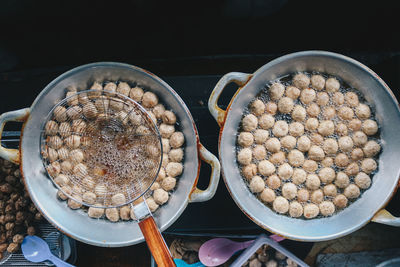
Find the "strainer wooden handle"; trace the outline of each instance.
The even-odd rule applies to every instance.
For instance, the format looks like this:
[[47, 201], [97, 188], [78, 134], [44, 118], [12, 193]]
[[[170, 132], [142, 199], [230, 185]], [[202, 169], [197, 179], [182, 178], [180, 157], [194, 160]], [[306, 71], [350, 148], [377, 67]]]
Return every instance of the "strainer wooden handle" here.
[[171, 255], [169, 250], [152, 216], [151, 216], [139, 222], [139, 226], [145, 239], [148, 246], [158, 266], [163, 267], [176, 266]]

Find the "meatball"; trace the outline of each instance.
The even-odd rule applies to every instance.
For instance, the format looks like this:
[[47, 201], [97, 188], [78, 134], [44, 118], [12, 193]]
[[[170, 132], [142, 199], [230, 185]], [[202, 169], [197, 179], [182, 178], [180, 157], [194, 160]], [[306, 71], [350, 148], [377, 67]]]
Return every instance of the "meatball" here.
[[90, 103], [85, 104], [82, 109], [83, 115], [87, 118], [92, 118], [92, 119], [97, 117], [98, 113], [98, 112], [95, 106], [92, 102], [88, 102]]
[[113, 222], [115, 222], [119, 221], [119, 213], [117, 208], [108, 208], [105, 210], [105, 214], [107, 218], [107, 219]]
[[94, 193], [90, 192], [85, 192], [82, 197], [83, 202], [89, 204], [89, 205], [93, 205], [95, 203], [96, 199], [96, 195]]
[[58, 126], [57, 122], [50, 120], [46, 123], [45, 127], [45, 131], [46, 135], [56, 135], [58, 132]]
[[287, 97], [284, 97], [280, 99], [278, 103], [278, 108], [279, 112], [286, 114], [291, 112], [294, 106], [293, 100], [291, 98]]
[[285, 164], [280, 165], [278, 169], [278, 176], [283, 180], [287, 180], [291, 177], [293, 173], [293, 168], [287, 163], [283, 163]]
[[279, 188], [281, 185], [281, 181], [278, 176], [274, 174], [274, 175], [269, 176], [266, 181], [268, 187], [274, 190]]
[[342, 152], [350, 152], [353, 148], [353, 140], [348, 136], [342, 136], [344, 137], [340, 137], [338, 141], [339, 147]]
[[346, 207], [347, 205], [348, 200], [347, 199], [345, 195], [341, 194], [337, 195], [334, 199], [333, 202], [338, 209], [341, 209]]
[[176, 116], [172, 111], [168, 111], [168, 110], [164, 112], [161, 117], [162, 117], [163, 123], [173, 125], [175, 124], [177, 119], [176, 120]]
[[156, 202], [153, 197], [150, 197], [146, 199], [146, 203], [148, 206], [151, 212], [155, 212], [157, 210], [159, 206]]
[[333, 95], [332, 99], [334, 104], [336, 104], [338, 106], [342, 105], [343, 103], [344, 105], [344, 95], [340, 92], [335, 92]]
[[254, 139], [253, 134], [252, 134], [248, 132], [241, 132], [238, 137], [238, 144], [243, 147], [248, 147], [252, 145], [254, 141]]
[[251, 163], [252, 159], [252, 150], [249, 148], [242, 148], [244, 149], [240, 150], [237, 156], [237, 158], [240, 164], [245, 165], [247, 165]]
[[296, 74], [293, 78], [293, 85], [301, 89], [307, 88], [308, 87], [310, 83], [310, 79], [306, 74], [300, 73], [298, 74]]
[[324, 151], [327, 155], [333, 155], [337, 153], [338, 149], [338, 144], [335, 139], [331, 138], [327, 138], [323, 143], [323, 145], [322, 147]]
[[356, 175], [359, 171], [359, 167], [357, 163], [356, 162], [352, 162], [354, 163], [349, 164], [345, 170], [345, 172], [347, 175], [352, 176]]
[[377, 164], [375, 160], [371, 158], [367, 158], [363, 160], [362, 159], [361, 166], [361, 170], [364, 172], [369, 174], [370, 173], [377, 169]]
[[168, 153], [171, 149], [169, 142], [169, 140], [170, 139], [162, 138], [162, 145], [163, 151], [164, 153]]
[[282, 214], [286, 213], [289, 209], [289, 204], [288, 200], [281, 196], [277, 196], [273, 202], [273, 209], [277, 212]]
[[[262, 144], [266, 142], [269, 136], [269, 132], [266, 130], [260, 129], [256, 129], [254, 133], [254, 141], [258, 144]], [[252, 135], [251, 140], [253, 140], [253, 136]], [[247, 137], [250, 139], [250, 136]]]
[[357, 94], [353, 92], [347, 92], [345, 95], [345, 102], [351, 107], [357, 107], [359, 104], [359, 100]]
[[129, 97], [138, 102], [141, 102], [144, 94], [144, 92], [142, 88], [135, 86], [137, 87], [135, 87], [130, 90]]
[[283, 96], [285, 89], [284, 85], [283, 85], [280, 83], [276, 82], [271, 85], [269, 89], [270, 96], [272, 100], [277, 100], [281, 98]]
[[286, 156], [285, 158], [285, 153], [281, 151], [277, 152], [273, 154], [269, 157], [269, 161], [274, 164], [276, 165], [277, 164], [283, 164], [285, 162]]
[[301, 136], [297, 141], [297, 146], [298, 150], [303, 151], [301, 152], [306, 152], [310, 150], [311, 146], [311, 140], [306, 136]]
[[[163, 138], [170, 138], [171, 136], [175, 131], [175, 127], [172, 125], [170, 125], [162, 123], [159, 127], [159, 129], [160, 133]], [[139, 130], [140, 126], [136, 129]], [[142, 134], [144, 133], [139, 133]]]
[[296, 145], [296, 138], [292, 136], [286, 136], [282, 138], [281, 139], [281, 143], [282, 147], [289, 149], [289, 150], [294, 148]]
[[333, 159], [331, 157], [327, 157], [325, 158], [321, 161], [321, 165], [324, 167], [329, 167], [333, 165]]
[[324, 195], [332, 197], [335, 197], [337, 194], [337, 189], [335, 185], [333, 184], [329, 184], [325, 186], [324, 185], [323, 191]]
[[[166, 171], [167, 175], [172, 176], [170, 177], [175, 177], [181, 175], [183, 171], [183, 165], [181, 163], [173, 162], [169, 162], [166, 167]], [[251, 153], [251, 150], [250, 151]]]
[[269, 114], [263, 114], [260, 118], [258, 122], [258, 123], [261, 128], [266, 130], [272, 128], [274, 126], [275, 120], [273, 116]]
[[325, 155], [325, 154], [322, 148], [318, 146], [314, 145], [312, 145], [309, 150], [308, 153], [309, 158], [316, 161], [320, 161], [324, 159]]
[[324, 106], [328, 104], [329, 102], [329, 95], [325, 92], [320, 92], [317, 94], [317, 98], [316, 103], [320, 106]]
[[347, 187], [350, 183], [350, 182], [349, 178], [347, 174], [343, 172], [338, 172], [336, 176], [335, 185], [338, 187], [342, 189]]
[[257, 165], [253, 164], [251, 164], [244, 166], [242, 169], [242, 173], [245, 178], [249, 180], [250, 179], [254, 176], [256, 175], [257, 171]]
[[294, 100], [298, 98], [300, 95], [300, 90], [297, 88], [293, 86], [288, 86], [286, 89], [286, 96]]
[[151, 108], [157, 105], [158, 103], [158, 98], [154, 93], [150, 92], [145, 92], [143, 95], [142, 99], [142, 103], [141, 104], [146, 108]]
[[323, 115], [324, 119], [329, 120], [333, 119], [335, 117], [336, 113], [336, 111], [334, 107], [330, 106], [329, 106], [325, 108], [324, 107]]
[[47, 143], [50, 148], [57, 149], [61, 148], [63, 144], [63, 142], [59, 136], [49, 136], [51, 137], [47, 137]]
[[165, 108], [163, 104], [158, 104], [153, 108], [153, 112], [157, 120], [158, 119], [162, 119], [162, 117], [165, 111]]
[[303, 124], [302, 124], [298, 122], [291, 122], [289, 126], [289, 134], [296, 137], [301, 135], [304, 134], [304, 128]]
[[162, 188], [166, 191], [170, 191], [174, 189], [176, 184], [176, 178], [170, 177], [169, 176], [165, 178], [161, 181], [161, 188]]
[[177, 148], [181, 147], [184, 143], [184, 136], [182, 132], [174, 132], [171, 136], [169, 142], [171, 147], [173, 148]]
[[255, 130], [257, 128], [258, 122], [257, 117], [252, 114], [249, 114], [245, 116], [242, 121], [242, 126], [244, 130], [249, 132]]
[[298, 201], [304, 203], [302, 202], [307, 202], [309, 199], [309, 192], [308, 190], [303, 188], [303, 189], [298, 190], [297, 195], [297, 199]]
[[347, 126], [343, 123], [338, 123], [336, 126], [336, 133], [340, 136], [346, 136], [348, 135], [348, 131]]
[[335, 164], [339, 167], [346, 167], [349, 163], [349, 159], [347, 155], [343, 153], [339, 153], [335, 158]]
[[335, 211], [335, 205], [330, 201], [323, 201], [323, 202], [319, 204], [320, 213], [324, 216], [328, 216], [332, 215]]
[[272, 131], [274, 135], [278, 137], [282, 137], [286, 135], [287, 135], [289, 129], [287, 122], [280, 120], [281, 121], [277, 121], [274, 126]]
[[250, 107], [251, 111], [254, 115], [258, 116], [262, 115], [265, 111], [265, 106], [263, 102], [260, 100], [258, 99], [252, 102]]
[[[104, 214], [104, 210], [103, 208], [95, 207], [89, 207], [88, 212], [88, 216], [92, 218], [101, 218]], [[100, 207], [100, 204], [96, 204], [99, 205]]]
[[303, 169], [308, 172], [312, 173], [316, 171], [318, 167], [317, 161], [316, 163], [314, 160], [305, 160], [303, 165]]
[[296, 201], [294, 201], [290, 203], [289, 208], [289, 215], [292, 217], [300, 217], [303, 213], [303, 209], [302, 205], [298, 202]]
[[307, 119], [305, 126], [305, 129], [309, 131], [314, 131], [318, 128], [319, 124], [319, 120], [315, 118], [311, 118]]
[[364, 153], [362, 149], [360, 148], [356, 148], [352, 150], [351, 154], [351, 158], [353, 161], [357, 161], [363, 158], [364, 157]]
[[316, 92], [312, 89], [303, 89], [300, 96], [300, 101], [304, 104], [309, 104], [314, 101], [314, 100], [316, 97]]
[[268, 188], [264, 188], [260, 195], [261, 200], [265, 202], [270, 203], [274, 201], [276, 197], [275, 193], [272, 189]]
[[312, 75], [311, 80], [312, 87], [318, 90], [322, 90], [325, 86], [325, 79], [320, 75]]
[[82, 207], [81, 201], [82, 203], [82, 199], [81, 197], [77, 195], [72, 195], [73, 199], [68, 199], [68, 207], [72, 209], [78, 209]]
[[370, 187], [371, 183], [371, 181], [370, 176], [363, 172], [359, 172], [354, 179], [355, 183], [358, 187], [362, 189], [366, 189]]
[[324, 199], [324, 195], [322, 190], [320, 189], [316, 189], [318, 190], [313, 191], [311, 195], [311, 202], [316, 203], [314, 204], [318, 204], [321, 203]]
[[267, 153], [265, 147], [262, 145], [256, 145], [253, 149], [253, 157], [257, 160], [261, 160], [265, 159]]
[[282, 193], [283, 197], [284, 197], [289, 200], [294, 199], [297, 195], [297, 188], [295, 184], [291, 183], [287, 183], [282, 186]]
[[332, 135], [334, 132], [334, 123], [332, 121], [328, 120], [323, 120], [325, 121], [321, 121], [318, 128], [318, 131], [321, 135], [326, 136]]
[[56, 161], [52, 163], [46, 167], [46, 169], [48, 173], [51, 177], [56, 177], [60, 174], [61, 168], [60, 162]]
[[352, 199], [358, 198], [360, 194], [360, 190], [359, 187], [354, 184], [351, 184], [344, 189], [344, 194], [347, 198]]
[[[70, 119], [75, 120], [81, 118], [82, 108], [79, 106], [73, 106], [67, 109], [69, 110], [66, 110], [66, 114]], [[65, 118], [64, 122], [66, 120]]]
[[161, 188], [157, 189], [153, 192], [153, 197], [155, 202], [159, 205], [161, 205], [167, 202], [169, 198], [168, 192]]
[[299, 185], [305, 182], [307, 177], [307, 176], [306, 172], [303, 169], [297, 168], [293, 170], [292, 180], [294, 184]]
[[375, 141], [368, 141], [363, 148], [363, 151], [366, 157], [372, 157], [379, 153], [379, 152], [381, 148], [379, 144]]
[[320, 110], [319, 106], [315, 103], [311, 103], [307, 108], [306, 110], [308, 115], [312, 117], [317, 117], [319, 115], [320, 111]]
[[58, 106], [54, 109], [53, 113], [55, 120], [57, 120], [59, 122], [63, 122], [67, 120], [67, 117], [66, 108], [62, 106]]
[[319, 213], [319, 207], [317, 205], [310, 203], [311, 204], [306, 204], [304, 207], [304, 217], [308, 219], [311, 219], [316, 217]]
[[266, 112], [270, 114], [275, 115], [277, 111], [277, 105], [273, 102], [268, 102], [265, 106], [265, 108]]
[[268, 176], [274, 173], [275, 171], [275, 167], [270, 161], [266, 160], [263, 160], [259, 162], [258, 167], [258, 171], [261, 175], [266, 176]]
[[168, 153], [168, 157], [171, 162], [181, 162], [183, 158], [183, 154], [184, 154], [182, 149], [180, 148], [176, 149], [169, 150], [171, 151]]
[[365, 134], [369, 135], [373, 135], [377, 133], [378, 129], [378, 127], [377, 123], [373, 120], [367, 119], [362, 124], [362, 130]]
[[320, 178], [320, 180], [324, 183], [328, 184], [334, 181], [335, 179], [336, 174], [334, 170], [332, 168], [328, 167], [325, 167], [321, 169], [318, 174]]
[[295, 167], [299, 167], [299, 166], [303, 165], [304, 161], [304, 157], [303, 153], [298, 150], [295, 149], [295, 150], [290, 151], [288, 155], [288, 160], [291, 165]]
[[69, 183], [69, 179], [67, 175], [61, 174], [59, 174], [56, 178], [55, 176], [54, 182], [61, 187], [68, 184]]
[[368, 139], [368, 138], [363, 132], [359, 131], [358, 131], [354, 133], [352, 137], [353, 141], [355, 146], [362, 146], [366, 144]]
[[320, 186], [320, 181], [319, 177], [315, 174], [309, 174], [306, 179], [306, 187], [311, 190], [315, 190], [319, 188]]
[[340, 83], [339, 82], [336, 78], [332, 77], [326, 80], [326, 84], [325, 85], [327, 92], [334, 92], [338, 91], [340, 87]]
[[342, 107], [338, 110], [338, 116], [343, 120], [350, 120], [354, 117], [354, 113], [352, 109], [346, 106]]
[[300, 105], [296, 105], [293, 109], [291, 116], [292, 116], [293, 120], [298, 121], [304, 121], [304, 120], [306, 117], [306, 110]]
[[364, 120], [369, 118], [371, 116], [371, 112], [369, 106], [365, 104], [359, 104], [355, 110], [356, 116], [360, 119]]
[[281, 145], [280, 141], [276, 138], [272, 138], [268, 139], [265, 143], [265, 147], [266, 147], [268, 151], [273, 152], [278, 152], [280, 150], [281, 146]]
[[351, 131], [356, 132], [354, 131], [359, 131], [361, 129], [362, 123], [359, 119], [353, 119], [348, 123], [348, 127]]
[[254, 176], [251, 180], [249, 186], [250, 190], [254, 193], [259, 193], [263, 191], [265, 187], [265, 185], [264, 180], [259, 176]]

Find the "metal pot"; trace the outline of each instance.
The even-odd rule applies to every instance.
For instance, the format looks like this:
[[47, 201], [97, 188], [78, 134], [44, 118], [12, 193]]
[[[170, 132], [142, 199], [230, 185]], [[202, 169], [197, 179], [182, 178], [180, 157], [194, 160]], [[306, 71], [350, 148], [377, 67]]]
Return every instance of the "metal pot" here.
[[[235, 202], [247, 216], [261, 227], [290, 239], [305, 241], [318, 241], [334, 239], [348, 234], [362, 227], [370, 221], [396, 226], [400, 226], [400, 218], [395, 218], [383, 209], [392, 197], [398, 186], [400, 171], [400, 166], [397, 161], [400, 156], [400, 143], [397, 138], [400, 131], [400, 112], [398, 103], [390, 89], [372, 70], [360, 63], [348, 57], [334, 53], [319, 51], [306, 51], [287, 55], [274, 60], [263, 66], [253, 74], [248, 74], [235, 72], [229, 73], [222, 77], [213, 90], [208, 103], [209, 109], [221, 128], [219, 139], [219, 154], [224, 180], [229, 191]], [[368, 102], [372, 104], [376, 111], [376, 117], [381, 128], [382, 150], [379, 160], [379, 171], [374, 175], [372, 186], [356, 201], [345, 209], [330, 217], [310, 220], [296, 219], [277, 214], [262, 203], [250, 192], [241, 176], [237, 165], [235, 149], [237, 131], [243, 111], [251, 100], [255, 97], [267, 82], [289, 73], [313, 70], [323, 72], [339, 77], [363, 93]], [[240, 87], [231, 100], [226, 111], [218, 107], [217, 101], [225, 86], [233, 81]]]
[[[126, 64], [108, 62], [104, 63], [95, 63], [81, 66], [64, 73], [49, 84], [37, 97], [30, 108], [23, 109], [5, 113], [0, 116], [0, 136], [6, 121], [24, 121], [23, 128], [21, 135], [19, 150], [0, 147], [0, 156], [15, 163], [19, 163], [24, 182], [32, 200], [38, 209], [48, 221], [64, 233], [73, 238], [86, 243], [99, 246], [114, 247], [129, 246], [140, 242], [144, 239], [137, 223], [133, 221], [127, 221], [115, 223], [106, 220], [92, 219], [82, 210], [72, 210], [63, 202], [56, 199], [57, 189], [48, 177], [41, 161], [40, 150], [40, 136], [45, 118], [55, 104], [65, 97], [66, 88], [71, 85], [81, 89], [86, 88], [95, 81], [112, 80], [122, 80], [128, 82], [136, 82], [144, 87], [151, 88], [167, 106], [175, 112], [180, 123], [180, 127], [185, 137], [184, 171], [178, 182], [177, 187], [171, 196], [168, 203], [155, 212], [154, 217], [161, 231], [169, 227], [180, 215], [189, 203], [206, 201], [213, 197], [218, 185], [220, 173], [220, 165], [218, 159], [213, 155], [200, 143], [196, 126], [188, 109], [182, 100], [168, 84], [153, 74], [140, 68]], [[199, 176], [200, 166], [200, 159], [211, 165], [212, 169], [208, 188], [203, 191], [196, 187]]]

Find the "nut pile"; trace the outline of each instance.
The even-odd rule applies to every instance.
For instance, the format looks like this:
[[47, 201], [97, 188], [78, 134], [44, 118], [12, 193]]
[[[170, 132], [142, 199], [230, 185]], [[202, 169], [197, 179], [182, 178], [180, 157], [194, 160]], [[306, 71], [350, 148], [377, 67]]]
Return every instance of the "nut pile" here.
[[289, 258], [288, 258], [283, 254], [273, 249], [270, 249], [268, 245], [264, 245], [258, 249], [255, 254], [252, 255], [249, 259], [243, 266], [246, 267], [263, 267], [261, 266], [270, 267], [275, 267], [282, 266], [294, 267], [298, 266], [294, 261]]
[[5, 252], [14, 253], [18, 251], [23, 240], [26, 234], [33, 235], [35, 234], [34, 222], [41, 220], [42, 216], [36, 209], [34, 205], [31, 201], [28, 194], [25, 190], [21, 177], [19, 167], [10, 162], [0, 159], [0, 259], [3, 257]]

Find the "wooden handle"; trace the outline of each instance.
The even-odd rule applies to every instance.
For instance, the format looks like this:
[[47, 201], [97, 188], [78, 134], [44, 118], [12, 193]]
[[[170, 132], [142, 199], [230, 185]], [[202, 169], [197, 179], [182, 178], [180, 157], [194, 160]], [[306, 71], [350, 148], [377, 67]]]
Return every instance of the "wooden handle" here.
[[172, 267], [176, 266], [171, 255], [169, 250], [155, 222], [152, 216], [151, 216], [139, 222], [139, 226], [144, 236], [146, 242], [156, 262], [159, 267], [167, 267], [172, 266]]

